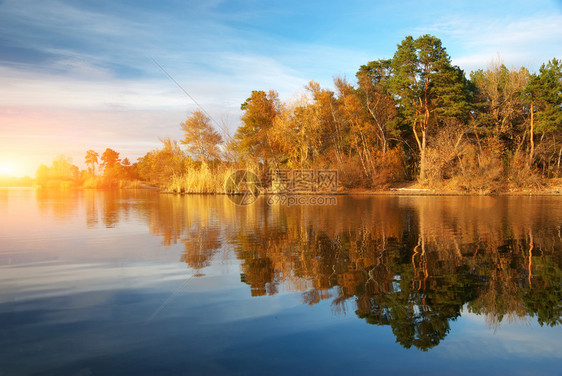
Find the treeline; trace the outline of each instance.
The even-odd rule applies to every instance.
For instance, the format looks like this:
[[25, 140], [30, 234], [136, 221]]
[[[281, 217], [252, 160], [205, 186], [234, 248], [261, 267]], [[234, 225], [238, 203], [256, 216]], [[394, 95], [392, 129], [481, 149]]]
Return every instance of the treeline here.
[[[282, 102], [275, 91], [254, 91], [242, 105], [241, 125], [232, 136], [226, 131], [218, 133], [206, 111], [196, 110], [181, 126], [185, 133], [181, 141], [164, 139], [162, 148], [150, 152], [133, 164], [102, 162], [105, 186], [116, 179], [139, 180], [177, 192], [221, 192], [227, 175], [239, 168], [251, 169], [264, 179], [272, 170], [291, 169], [338, 169], [340, 185], [345, 188], [385, 188], [397, 183], [415, 181], [425, 186], [454, 190], [486, 193], [519, 188], [539, 189], [550, 179], [562, 177], [562, 63], [554, 58], [532, 74], [527, 68], [510, 69], [498, 61], [467, 76], [451, 60], [440, 40], [433, 36], [425, 35], [415, 39], [409, 35], [399, 44], [393, 57], [369, 62], [359, 67], [354, 84], [343, 78], [336, 78], [334, 92], [312, 81], [305, 87], [306, 92], [295, 100]], [[91, 154], [86, 156], [89, 177], [95, 176], [96, 159]]]
[[4, 176], [0, 175], [0, 187], [32, 187], [33, 185], [33, 180], [30, 176], [20, 177]]
[[335, 168], [339, 170], [341, 182], [346, 188], [361, 187], [374, 188], [405, 180], [416, 180], [423, 184], [473, 191], [492, 191], [510, 187], [540, 186], [545, 178], [560, 177], [562, 149], [562, 65], [556, 58], [541, 66], [537, 73], [530, 73], [525, 67], [514, 71], [497, 61], [488, 68], [475, 71], [467, 78], [462, 70], [453, 64], [440, 40], [433, 36], [425, 35], [415, 39], [407, 36], [399, 45], [393, 57], [369, 62], [358, 69], [355, 85], [342, 78], [335, 78], [335, 92], [322, 88], [313, 81], [306, 88], [307, 94], [292, 103], [281, 103], [275, 92], [254, 91], [243, 105], [242, 123], [233, 140], [234, 147], [243, 160], [253, 160], [265, 167], [298, 168]]
[[42, 164], [37, 170], [35, 178], [35, 185], [39, 187], [52, 188], [68, 188], [73, 187], [96, 188], [128, 188], [137, 187], [141, 184], [138, 179], [137, 168], [136, 164], [133, 166], [127, 158], [121, 159], [119, 153], [109, 148], [107, 148], [101, 155], [93, 150], [87, 150], [85, 157], [85, 163], [88, 167], [87, 170], [80, 170], [77, 166], [73, 164], [71, 159], [62, 155], [56, 158], [50, 166]]
[[[426, 34], [416, 39], [408, 36], [399, 44], [393, 57], [369, 62], [358, 69], [355, 84], [343, 78], [334, 79], [335, 91], [322, 88], [317, 82], [309, 82], [304, 95], [290, 102], [282, 102], [275, 91], [254, 91], [242, 105], [241, 125], [232, 137], [222, 137], [212, 128], [210, 119], [198, 110], [182, 125], [187, 136], [183, 141], [194, 160], [214, 163], [213, 177], [224, 175], [225, 166], [249, 167], [264, 178], [275, 169], [338, 169], [341, 186], [349, 189], [359, 187], [372, 189], [383, 188], [400, 182], [415, 181], [427, 186], [464, 191], [491, 192], [517, 188], [539, 189], [549, 179], [561, 177], [562, 139], [562, 64], [556, 58], [542, 65], [536, 74], [525, 68], [511, 69], [497, 61], [487, 68], [472, 72], [468, 78], [459, 67], [453, 65], [449, 56], [438, 38]], [[177, 175], [170, 186], [174, 191], [190, 191], [190, 184], [183, 184], [191, 174]]]

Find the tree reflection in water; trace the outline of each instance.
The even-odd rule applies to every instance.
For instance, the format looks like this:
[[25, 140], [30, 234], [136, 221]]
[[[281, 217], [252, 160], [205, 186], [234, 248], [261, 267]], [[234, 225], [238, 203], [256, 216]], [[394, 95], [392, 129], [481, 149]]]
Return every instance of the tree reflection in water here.
[[[535, 317], [541, 325], [555, 326], [561, 323], [562, 240], [560, 225], [562, 221], [562, 200], [550, 197], [339, 197], [337, 206], [312, 206], [300, 207], [268, 206], [262, 198], [254, 205], [243, 207], [235, 206], [222, 196], [183, 196], [161, 195], [133, 203], [125, 198], [106, 197], [100, 209], [90, 200], [86, 205], [88, 224], [95, 224], [97, 216], [101, 213], [100, 223], [110, 227], [131, 210], [138, 210], [146, 220], [151, 233], [161, 237], [165, 245], [184, 243], [185, 250], [180, 260], [196, 271], [196, 276], [203, 275], [204, 268], [212, 264], [220, 252], [232, 252], [241, 262], [241, 281], [249, 285], [251, 296], [273, 295], [282, 289], [302, 293], [303, 303], [312, 305], [329, 298], [335, 311], [346, 313], [352, 305], [356, 315], [372, 325], [389, 325], [401, 346], [427, 350], [439, 344], [450, 332], [450, 322], [466, 311], [485, 316], [490, 328], [496, 328], [503, 321]], [[41, 207], [48, 208], [43, 197], [38, 197]], [[55, 205], [52, 210], [65, 209]]]

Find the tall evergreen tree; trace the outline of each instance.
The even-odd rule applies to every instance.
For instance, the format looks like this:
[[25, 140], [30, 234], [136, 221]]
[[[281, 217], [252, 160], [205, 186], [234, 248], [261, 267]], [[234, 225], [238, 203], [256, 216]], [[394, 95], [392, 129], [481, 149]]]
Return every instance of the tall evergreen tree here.
[[531, 164], [534, 156], [535, 143], [534, 140], [535, 131], [544, 134], [558, 132], [562, 130], [562, 65], [561, 61], [554, 58], [546, 64], [542, 65], [538, 73], [532, 74], [524, 92], [530, 105], [530, 145], [529, 160]]
[[411, 128], [420, 152], [420, 159], [419, 174], [420, 180], [424, 180], [426, 173], [426, 155], [428, 134], [442, 124], [445, 117], [462, 117], [467, 115], [469, 110], [468, 89], [468, 84], [461, 69], [452, 65], [449, 55], [438, 38], [430, 35], [424, 35], [416, 39], [410, 36], [406, 37], [399, 46], [391, 62], [392, 76], [390, 82], [391, 92], [399, 104], [400, 113], [403, 119]]
[[95, 168], [98, 163], [98, 158], [99, 154], [93, 150], [88, 150], [86, 153], [85, 160], [85, 164], [90, 166], [90, 171], [92, 175], [95, 175]]

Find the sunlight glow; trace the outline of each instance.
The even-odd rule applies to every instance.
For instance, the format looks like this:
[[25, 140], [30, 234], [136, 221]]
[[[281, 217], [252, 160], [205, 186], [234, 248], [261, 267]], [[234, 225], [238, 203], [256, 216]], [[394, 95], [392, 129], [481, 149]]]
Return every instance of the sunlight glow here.
[[17, 171], [17, 170], [16, 166], [12, 163], [4, 162], [0, 162], [0, 175], [5, 175], [14, 176]]

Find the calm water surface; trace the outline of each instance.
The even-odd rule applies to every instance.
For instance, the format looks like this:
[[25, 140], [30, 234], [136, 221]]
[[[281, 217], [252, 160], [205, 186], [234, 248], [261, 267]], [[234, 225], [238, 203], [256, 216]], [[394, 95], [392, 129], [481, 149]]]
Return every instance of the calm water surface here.
[[113, 192], [87, 191], [56, 192], [0, 188], [0, 375], [217, 374], [429, 374], [433, 375], [470, 374], [561, 375], [562, 363], [561, 289], [562, 285], [562, 197], [339, 197], [337, 206], [269, 206], [262, 198], [249, 207], [235, 206], [223, 196], [170, 196], [148, 191]]

